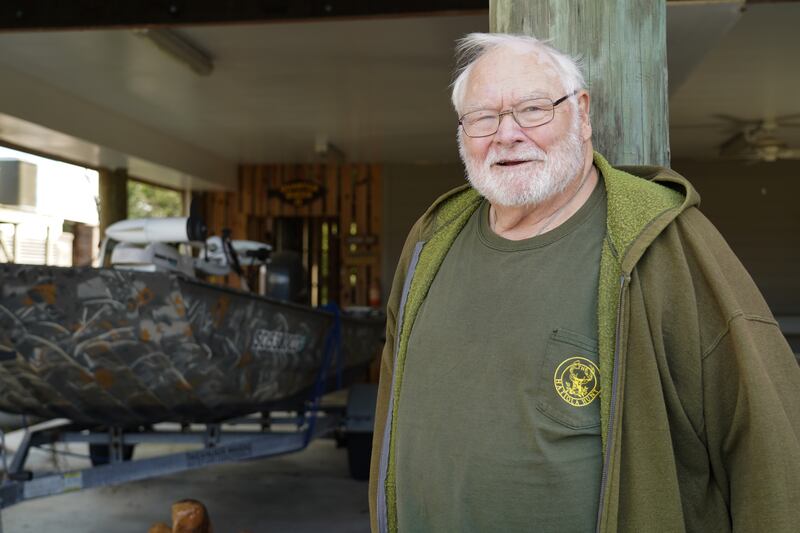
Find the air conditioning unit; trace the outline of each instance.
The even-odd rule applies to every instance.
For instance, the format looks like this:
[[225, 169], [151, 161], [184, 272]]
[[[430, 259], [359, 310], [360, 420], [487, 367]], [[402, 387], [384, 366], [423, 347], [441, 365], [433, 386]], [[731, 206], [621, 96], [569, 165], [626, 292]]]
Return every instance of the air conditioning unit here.
[[36, 188], [37, 166], [34, 164], [14, 159], [0, 159], [0, 204], [12, 206], [36, 207]]

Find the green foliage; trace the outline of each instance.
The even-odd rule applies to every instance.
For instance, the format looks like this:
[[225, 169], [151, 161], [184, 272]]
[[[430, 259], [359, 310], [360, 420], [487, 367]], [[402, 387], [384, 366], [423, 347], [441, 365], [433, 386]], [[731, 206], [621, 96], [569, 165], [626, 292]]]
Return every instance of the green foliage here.
[[181, 192], [128, 179], [127, 185], [128, 201], [128, 218], [137, 218], [172, 217], [184, 215]]

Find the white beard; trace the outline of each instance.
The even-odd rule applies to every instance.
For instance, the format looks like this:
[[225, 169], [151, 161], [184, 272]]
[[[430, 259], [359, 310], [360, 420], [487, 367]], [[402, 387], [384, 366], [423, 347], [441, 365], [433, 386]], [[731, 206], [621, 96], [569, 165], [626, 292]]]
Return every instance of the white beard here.
[[[569, 132], [546, 153], [535, 145], [515, 150], [501, 150], [492, 145], [483, 163], [466, 153], [460, 132], [458, 139], [459, 152], [466, 169], [468, 179], [472, 186], [492, 204], [507, 206], [519, 206], [539, 204], [562, 192], [578, 174], [584, 163], [583, 145], [580, 136], [580, 117], [575, 113]], [[498, 161], [509, 159], [527, 159], [535, 162], [506, 167], [492, 165]]]

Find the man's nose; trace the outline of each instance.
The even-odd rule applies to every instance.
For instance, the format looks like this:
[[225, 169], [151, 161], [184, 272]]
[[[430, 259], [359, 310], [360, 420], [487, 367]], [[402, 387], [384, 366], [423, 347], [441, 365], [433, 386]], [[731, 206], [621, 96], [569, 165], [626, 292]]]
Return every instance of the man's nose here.
[[503, 144], [512, 144], [518, 142], [522, 142], [525, 138], [525, 133], [521, 127], [517, 122], [511, 112], [508, 112], [500, 114], [499, 119], [498, 129], [494, 137], [495, 142]]

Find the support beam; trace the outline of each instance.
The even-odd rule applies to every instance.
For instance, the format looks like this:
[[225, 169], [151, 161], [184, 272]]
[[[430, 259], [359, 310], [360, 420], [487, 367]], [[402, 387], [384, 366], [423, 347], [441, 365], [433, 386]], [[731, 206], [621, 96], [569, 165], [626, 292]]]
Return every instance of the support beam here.
[[541, 39], [550, 39], [554, 47], [583, 59], [584, 71], [590, 89], [594, 147], [614, 164], [652, 164], [669, 166], [669, 158], [666, 38], [666, 3], [662, 0], [606, 0], [595, 2], [552, 0], [490, 0], [490, 28], [495, 32], [533, 35]]
[[127, 183], [128, 177], [127, 170], [123, 168], [111, 170], [102, 167], [99, 171], [99, 199], [100, 237], [104, 237], [106, 228], [113, 223], [127, 218]]

